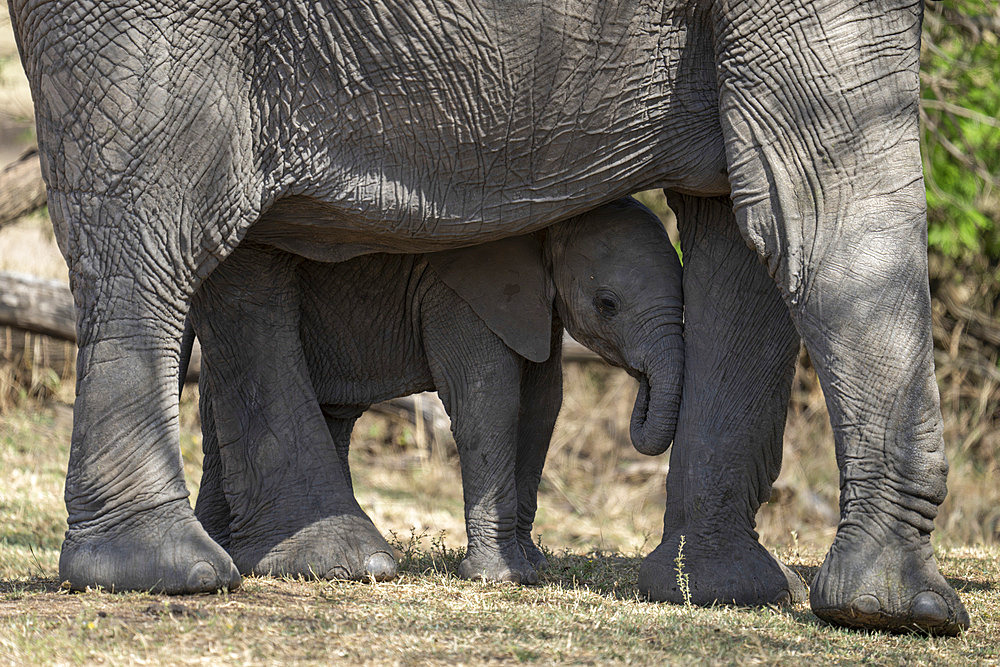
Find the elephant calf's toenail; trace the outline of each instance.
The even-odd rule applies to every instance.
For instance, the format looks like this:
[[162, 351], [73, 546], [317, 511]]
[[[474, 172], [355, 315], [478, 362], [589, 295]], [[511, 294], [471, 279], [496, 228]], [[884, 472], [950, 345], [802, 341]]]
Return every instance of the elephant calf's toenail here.
[[203, 592], [213, 590], [219, 587], [220, 584], [216, 570], [211, 564], [206, 561], [200, 561], [191, 568], [187, 581], [187, 588], [188, 592]]
[[946, 623], [949, 617], [947, 604], [942, 596], [933, 591], [924, 591], [916, 595], [911, 606], [911, 614], [914, 622], [921, 625], [934, 626]]
[[376, 581], [386, 581], [392, 579], [396, 576], [396, 563], [390, 555], [382, 552], [378, 552], [368, 557], [365, 563], [365, 570], [367, 575]]
[[857, 613], [863, 615], [871, 615], [877, 613], [881, 607], [879, 600], [874, 595], [868, 594], [864, 594], [855, 598], [852, 603], [852, 609]]

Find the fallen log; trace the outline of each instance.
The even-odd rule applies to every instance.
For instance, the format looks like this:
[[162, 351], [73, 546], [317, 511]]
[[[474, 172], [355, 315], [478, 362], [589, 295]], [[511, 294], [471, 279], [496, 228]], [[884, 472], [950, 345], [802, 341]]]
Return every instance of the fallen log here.
[[76, 320], [73, 298], [67, 286], [60, 281], [48, 280], [24, 274], [9, 272], [0, 272], [0, 326], [7, 326], [64, 340], [76, 341]]
[[14, 162], [0, 170], [0, 227], [46, 205], [46, 189], [41, 173], [37, 149], [32, 149], [24, 154]]

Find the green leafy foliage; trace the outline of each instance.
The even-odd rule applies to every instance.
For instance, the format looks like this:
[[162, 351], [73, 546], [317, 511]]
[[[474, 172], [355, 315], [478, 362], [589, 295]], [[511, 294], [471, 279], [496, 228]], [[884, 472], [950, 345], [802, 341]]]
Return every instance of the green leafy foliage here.
[[957, 260], [995, 266], [1000, 260], [1000, 5], [993, 0], [928, 0], [925, 15], [921, 69], [922, 95], [921, 112], [925, 178], [927, 185], [929, 240], [932, 250]]

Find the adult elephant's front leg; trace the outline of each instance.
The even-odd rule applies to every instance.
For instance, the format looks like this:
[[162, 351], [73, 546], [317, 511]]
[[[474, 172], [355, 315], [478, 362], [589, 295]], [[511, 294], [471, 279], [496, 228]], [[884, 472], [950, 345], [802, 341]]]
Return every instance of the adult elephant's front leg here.
[[[171, 593], [195, 593], [239, 586], [240, 576], [227, 553], [210, 539], [190, 510], [178, 444], [178, 358], [186, 306], [185, 291], [191, 287], [178, 274], [168, 274], [138, 239], [126, 236], [127, 226], [106, 224], [101, 233], [102, 251], [89, 250], [82, 230], [75, 238], [70, 251], [72, 284], [78, 313], [79, 344], [77, 394], [71, 450], [65, 495], [68, 512], [68, 527], [60, 558], [60, 578], [77, 590], [95, 585], [114, 590], [150, 590]], [[65, 206], [66, 198], [55, 196], [49, 199], [97, 224], [116, 213], [124, 216], [124, 208], [109, 200], [88, 199], [96, 211], [79, 202]]]
[[[311, 383], [299, 335], [298, 287], [291, 256], [270, 249], [241, 246], [210, 276], [192, 302], [192, 320], [201, 342], [208, 373], [211, 407], [218, 446], [216, 454], [206, 450], [206, 457], [217, 455], [221, 459], [222, 485], [230, 515], [228, 549], [241, 572], [343, 579], [392, 578], [396, 570], [391, 549], [356, 501]], [[212, 513], [207, 506], [198, 510], [207, 516]]]
[[683, 284], [685, 303], [685, 376], [679, 422], [673, 446], [667, 482], [667, 502], [662, 543], [645, 559], [640, 572], [639, 588], [653, 600], [686, 601], [678, 581], [677, 558], [682, 554], [691, 602], [696, 604], [729, 603], [752, 605], [805, 599], [805, 589], [796, 576], [777, 562], [758, 542], [754, 520], [761, 502], [766, 501], [781, 465], [782, 439], [794, 362], [800, 344], [787, 310], [773, 282], [756, 255], [742, 239], [728, 199], [704, 199], [670, 194], [669, 203], [677, 214], [684, 257]]

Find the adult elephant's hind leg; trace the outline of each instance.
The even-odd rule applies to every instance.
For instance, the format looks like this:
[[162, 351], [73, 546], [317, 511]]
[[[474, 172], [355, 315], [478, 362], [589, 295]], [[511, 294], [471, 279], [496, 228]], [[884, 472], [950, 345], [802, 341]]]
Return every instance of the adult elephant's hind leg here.
[[68, 527], [59, 563], [60, 577], [75, 589], [97, 586], [115, 590], [147, 590], [171, 593], [197, 593], [239, 586], [240, 576], [226, 552], [209, 538], [191, 511], [179, 453], [178, 384], [179, 341], [185, 317], [187, 285], [182, 270], [170, 275], [135, 238], [124, 238], [128, 226], [107, 224], [107, 216], [125, 218], [127, 207], [113, 201], [88, 198], [95, 211], [80, 204], [70, 210], [83, 211], [96, 226], [103, 220], [101, 252], [89, 250], [80, 232], [71, 253], [71, 274], [78, 315], [79, 346], [77, 392], [72, 443], [65, 495], [68, 512]]
[[322, 409], [330, 435], [335, 447], [341, 467], [343, 476], [349, 489], [353, 489], [353, 484], [349, 461], [350, 441], [354, 426], [359, 417], [365, 412], [363, 406], [323, 405]]
[[392, 578], [396, 570], [391, 549], [355, 500], [310, 379], [299, 335], [298, 288], [291, 255], [244, 244], [219, 266], [195, 297], [191, 315], [211, 372], [208, 376], [226, 501], [231, 513], [228, 548], [241, 572], [340, 579]]
[[[947, 474], [939, 397], [934, 374], [931, 305], [927, 274], [926, 201], [919, 150], [919, 63], [922, 2], [810, 3], [808, 13], [795, 0], [769, 2], [769, 14], [749, 10], [751, 3], [729, 0], [712, 4], [721, 114], [737, 221], [747, 239], [767, 261], [816, 368], [831, 418], [841, 481], [840, 521], [834, 543], [809, 592], [812, 608], [819, 617], [847, 626], [953, 634], [968, 626], [969, 617], [957, 595], [938, 570], [930, 540], [934, 519], [945, 496]], [[747, 46], [767, 44], [767, 56]]]
[[[681, 411], [667, 478], [667, 502], [662, 543], [646, 558], [640, 570], [639, 589], [652, 600], [685, 602], [688, 594], [694, 604], [730, 603], [754, 605], [805, 599], [805, 589], [797, 576], [775, 560], [759, 542], [754, 528], [757, 509], [769, 496], [772, 483], [780, 471], [783, 433], [792, 375], [799, 342], [787, 309], [766, 269], [740, 235], [728, 199], [706, 199], [670, 194], [669, 203], [678, 216], [684, 261], [683, 272], [686, 359]], [[677, 564], [682, 555], [689, 591], [683, 592]]]
[[209, 377], [212, 371], [208, 362], [203, 359], [199, 379], [199, 406], [202, 429], [202, 448], [203, 452], [202, 475], [195, 508], [195, 515], [213, 540], [228, 550], [230, 541], [229, 528], [231, 520], [231, 511], [224, 492], [222, 462], [220, 457]]

